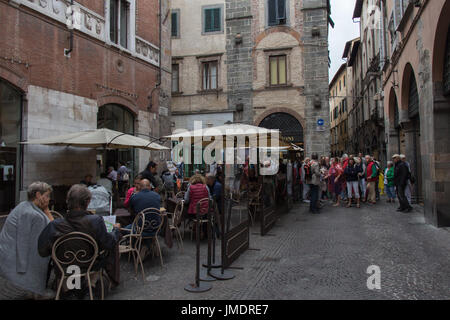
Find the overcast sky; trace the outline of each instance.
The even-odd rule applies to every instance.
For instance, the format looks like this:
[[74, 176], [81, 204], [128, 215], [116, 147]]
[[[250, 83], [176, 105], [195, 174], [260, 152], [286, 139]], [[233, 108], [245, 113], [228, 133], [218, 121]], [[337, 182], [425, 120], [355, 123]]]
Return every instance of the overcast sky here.
[[354, 23], [352, 19], [355, 4], [356, 0], [331, 0], [331, 17], [335, 24], [334, 29], [330, 27], [329, 42], [331, 65], [329, 72], [329, 81], [331, 82], [335, 74], [344, 61], [342, 60], [342, 56], [346, 42], [360, 36], [359, 35], [359, 23]]

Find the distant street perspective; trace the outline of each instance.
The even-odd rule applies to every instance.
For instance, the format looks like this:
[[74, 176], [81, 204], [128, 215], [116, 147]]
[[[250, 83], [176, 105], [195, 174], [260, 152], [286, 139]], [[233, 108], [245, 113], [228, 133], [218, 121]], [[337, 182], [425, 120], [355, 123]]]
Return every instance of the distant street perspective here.
[[[450, 229], [438, 229], [428, 225], [424, 221], [422, 209], [416, 206], [410, 214], [395, 213], [391, 204], [381, 203], [376, 207], [368, 207], [361, 209], [340, 207], [334, 208], [327, 204], [322, 215], [309, 215], [307, 205], [297, 205], [288, 213], [280, 217], [275, 226], [267, 237], [256, 236], [257, 228], [251, 228], [250, 250], [246, 251], [234, 265], [237, 269], [230, 269], [237, 276], [232, 280], [212, 282], [212, 290], [201, 294], [187, 293], [183, 288], [195, 279], [195, 257], [189, 253], [195, 251], [191, 243], [189, 250], [186, 244], [184, 253], [171, 254], [165, 266], [161, 268], [157, 261], [146, 262], [145, 271], [149, 281], [149, 285], [144, 285], [139, 277], [135, 277], [133, 267], [126, 263], [121, 271], [124, 285], [111, 292], [110, 299], [190, 299], [258, 300], [263, 299], [304, 299], [308, 300], [323, 299], [389, 300], [410, 299], [450, 299], [450, 278], [448, 274], [450, 241]], [[377, 265], [381, 272], [380, 289], [369, 290], [366, 282], [372, 274], [366, 272], [371, 265]], [[206, 262], [206, 243], [202, 243], [202, 262]]]
[[260, 315], [253, 300], [450, 300], [450, 18], [450, 0], [52, 0], [0, 0], [0, 300], [181, 300], [188, 304], [179, 316], [212, 316], [212, 309], [191, 309], [188, 300], [234, 301], [223, 311], [250, 316]]

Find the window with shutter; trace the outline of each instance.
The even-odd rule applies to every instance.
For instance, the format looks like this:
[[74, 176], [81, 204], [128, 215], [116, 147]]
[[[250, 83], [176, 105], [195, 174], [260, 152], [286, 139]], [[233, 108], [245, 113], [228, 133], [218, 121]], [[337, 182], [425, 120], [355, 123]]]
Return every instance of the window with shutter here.
[[411, 71], [410, 81], [409, 90], [408, 114], [410, 118], [413, 118], [419, 115], [419, 97], [418, 93], [416, 80], [413, 71]]
[[222, 16], [221, 12], [221, 8], [206, 8], [208, 9], [204, 9], [204, 31], [205, 33], [210, 32], [217, 32], [222, 30], [221, 16]]
[[280, 56], [273, 56], [269, 57], [269, 71], [270, 85], [273, 86], [286, 85], [287, 83], [287, 72], [286, 59], [286, 55], [282, 55]]
[[110, 41], [123, 47], [128, 48], [130, 16], [129, 2], [125, 0], [109, 0], [109, 7], [110, 37]]
[[174, 37], [178, 37], [179, 35], [179, 17], [178, 12], [172, 12], [171, 17], [172, 22], [171, 29], [171, 36]]
[[268, 25], [271, 26], [278, 25], [282, 25], [286, 24], [287, 18], [287, 9], [286, 0], [267, 0], [268, 16]]
[[179, 91], [180, 93], [179, 82], [179, 64], [172, 64], [172, 92], [178, 93]]

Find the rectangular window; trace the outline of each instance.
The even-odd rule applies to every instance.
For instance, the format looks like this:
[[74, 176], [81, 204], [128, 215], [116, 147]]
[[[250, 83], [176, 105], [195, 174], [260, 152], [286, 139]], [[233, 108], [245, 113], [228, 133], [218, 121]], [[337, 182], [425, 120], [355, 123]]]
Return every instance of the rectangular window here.
[[130, 17], [129, 2], [125, 0], [110, 0], [110, 39], [112, 43], [118, 44], [124, 48], [128, 48], [129, 21]]
[[218, 87], [218, 62], [216, 61], [212, 61], [210, 62], [206, 62], [202, 64], [202, 89], [205, 90], [216, 90]]
[[285, 25], [287, 20], [286, 17], [287, 17], [286, 10], [286, 0], [268, 0], [268, 24], [269, 26], [278, 25]]
[[222, 30], [221, 13], [221, 8], [206, 8], [208, 9], [204, 9], [204, 31], [205, 33], [212, 32], [219, 32]]
[[171, 36], [174, 37], [179, 37], [179, 12], [177, 11], [172, 11], [171, 16]]
[[270, 66], [269, 72], [270, 74], [270, 85], [272, 86], [285, 85], [287, 84], [287, 74], [286, 57], [287, 56], [284, 55], [280, 56], [272, 56], [269, 58]]
[[172, 92], [176, 93], [180, 92], [179, 83], [179, 64], [172, 64]]

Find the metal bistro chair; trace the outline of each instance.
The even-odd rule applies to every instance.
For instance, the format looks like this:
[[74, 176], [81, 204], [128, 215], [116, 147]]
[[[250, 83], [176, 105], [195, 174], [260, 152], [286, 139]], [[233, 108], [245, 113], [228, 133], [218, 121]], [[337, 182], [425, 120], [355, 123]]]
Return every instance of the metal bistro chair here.
[[[204, 198], [200, 200], [199, 200], [196, 206], [196, 208], [199, 202], [200, 204], [200, 220], [198, 221], [198, 225], [200, 229], [200, 231], [204, 223], [208, 223], [209, 220], [207, 218], [203, 218], [203, 217], [207, 217], [208, 210], [210, 210], [209, 206], [210, 200], [209, 198]], [[191, 233], [191, 240], [193, 240], [193, 234], [194, 236], [193, 227], [195, 225], [197, 225], [197, 219], [195, 218], [190, 221], [191, 227], [190, 225]], [[203, 208], [203, 203], [205, 203], [206, 202], [208, 204], [206, 208], [207, 209]]]
[[170, 229], [175, 231], [175, 237], [176, 235], [178, 245], [182, 252], [183, 252], [183, 240], [178, 226], [181, 224], [182, 215], [184, 206], [184, 200], [180, 200], [176, 205], [175, 209], [173, 213], [167, 213], [172, 215], [169, 224]]
[[92, 270], [95, 263], [99, 255], [98, 250], [98, 246], [95, 240], [90, 235], [80, 232], [71, 232], [58, 238], [53, 245], [52, 250], [52, 258], [60, 273], [60, 277], [55, 300], [59, 300], [60, 295], [64, 280], [73, 275], [73, 271], [69, 270], [71, 266], [79, 266], [81, 273], [77, 276], [87, 278], [89, 290], [90, 299], [93, 300], [91, 277], [98, 273], [101, 285], [101, 299], [104, 299], [103, 269], [96, 270]]
[[[142, 238], [142, 240], [146, 240], [151, 239], [152, 241], [152, 256], [154, 256], [156, 251], [158, 253], [160, 258], [161, 266], [163, 266], [163, 261], [161, 249], [158, 238], [158, 235], [164, 221], [163, 222], [164, 217], [161, 214], [160, 210], [155, 208], [148, 208], [141, 211], [145, 216], [145, 223]], [[154, 234], [151, 236], [146, 236], [145, 233], [150, 234]]]
[[63, 218], [63, 215], [56, 211], [52, 210], [50, 210], [51, 215], [52, 215], [55, 220], [59, 218]]
[[140, 211], [135, 218], [132, 225], [131, 230], [123, 228], [120, 229], [130, 233], [124, 236], [119, 242], [119, 255], [125, 253], [129, 253], [129, 259], [132, 254], [134, 263], [136, 276], [137, 276], [137, 267], [140, 263], [143, 278], [145, 282], [145, 275], [142, 260], [140, 256], [140, 252], [142, 240], [142, 233], [144, 229], [145, 222], [145, 218], [144, 214]]

